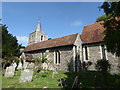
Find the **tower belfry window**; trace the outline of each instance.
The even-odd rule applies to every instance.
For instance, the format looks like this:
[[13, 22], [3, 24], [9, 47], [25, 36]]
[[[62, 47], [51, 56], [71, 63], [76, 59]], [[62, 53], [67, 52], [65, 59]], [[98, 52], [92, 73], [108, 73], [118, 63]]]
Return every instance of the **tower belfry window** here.
[[41, 41], [43, 41], [43, 34], [41, 37]]

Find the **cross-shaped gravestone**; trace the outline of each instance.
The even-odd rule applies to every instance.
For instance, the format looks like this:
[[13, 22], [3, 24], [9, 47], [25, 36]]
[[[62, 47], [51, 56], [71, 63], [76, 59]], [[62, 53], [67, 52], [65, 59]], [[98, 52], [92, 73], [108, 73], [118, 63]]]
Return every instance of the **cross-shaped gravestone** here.
[[22, 70], [23, 66], [22, 68], [22, 64], [21, 61], [20, 61], [17, 68], [18, 70]]

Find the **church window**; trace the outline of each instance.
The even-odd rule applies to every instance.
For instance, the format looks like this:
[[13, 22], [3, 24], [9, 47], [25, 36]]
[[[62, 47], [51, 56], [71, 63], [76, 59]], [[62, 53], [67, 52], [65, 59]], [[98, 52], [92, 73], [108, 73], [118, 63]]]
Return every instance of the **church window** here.
[[55, 61], [54, 59], [55, 63], [56, 64], [60, 64], [60, 53], [57, 49], [57, 52], [56, 50], [54, 56], [55, 54]]
[[88, 60], [88, 53], [87, 46], [85, 46], [85, 59]]
[[105, 48], [105, 47], [102, 43], [101, 47], [102, 51], [102, 59], [106, 59]]
[[43, 41], [43, 34], [41, 37], [41, 41]]

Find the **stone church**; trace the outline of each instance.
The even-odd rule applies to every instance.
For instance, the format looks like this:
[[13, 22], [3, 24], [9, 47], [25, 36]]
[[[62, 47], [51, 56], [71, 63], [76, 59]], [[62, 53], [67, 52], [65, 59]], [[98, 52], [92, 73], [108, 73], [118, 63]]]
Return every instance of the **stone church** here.
[[114, 55], [110, 54], [112, 53], [107, 52], [106, 47], [102, 42], [102, 41], [104, 37], [103, 31], [105, 30], [101, 24], [103, 22], [99, 22], [85, 26], [84, 27], [81, 35], [78, 33], [70, 35], [57, 38], [48, 40], [48, 35], [47, 35], [43, 33], [41, 25], [40, 20], [39, 20], [36, 28], [34, 32], [30, 34], [29, 33], [29, 38], [28, 45], [25, 49], [24, 52], [26, 57], [37, 58], [42, 58], [46, 53], [47, 61], [49, 62], [48, 69], [51, 70], [66, 70], [75, 71], [79, 71], [83, 69], [82, 64], [84, 62], [91, 62], [91, 63], [88, 68], [88, 70], [95, 70], [95, 65], [97, 60], [105, 58], [107, 60], [112, 64], [111, 68], [111, 72], [116, 73], [118, 73], [120, 68], [118, 64], [118, 58]]

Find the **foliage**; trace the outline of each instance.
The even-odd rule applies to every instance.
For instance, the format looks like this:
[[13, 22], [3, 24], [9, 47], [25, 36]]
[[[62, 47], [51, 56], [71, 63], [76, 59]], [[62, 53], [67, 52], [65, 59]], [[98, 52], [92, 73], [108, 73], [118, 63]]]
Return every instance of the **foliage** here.
[[51, 40], [53, 38], [48, 38], [48, 40]]
[[32, 61], [36, 63], [37, 64], [39, 64], [40, 62], [40, 64], [45, 62], [46, 64], [47, 60], [47, 55], [46, 53], [43, 57], [39, 58], [32, 58]]
[[11, 57], [5, 57], [2, 61], [2, 67], [4, 68], [11, 65], [11, 64], [14, 60], [18, 65], [19, 61], [18, 57], [13, 57], [15, 56]]
[[120, 10], [119, 12], [120, 8], [120, 1], [118, 2], [104, 2], [102, 6], [101, 7], [104, 11], [107, 16], [110, 14], [111, 15], [114, 17], [120, 16]]
[[43, 63], [47, 63], [47, 53], [45, 53], [45, 54], [41, 59], [42, 64]]
[[93, 65], [92, 64], [92, 62], [90, 61], [85, 62], [85, 60], [82, 64], [84, 70], [88, 70], [89, 66]]
[[111, 17], [111, 15], [108, 15], [108, 16], [105, 14], [101, 16], [96, 19], [96, 22], [104, 21], [110, 19]]
[[110, 53], [117, 55], [115, 56], [120, 56], [120, 19], [119, 21], [115, 19], [112, 19], [107, 21], [104, 23], [104, 27], [107, 29], [104, 31], [105, 36], [106, 35], [103, 40], [104, 40], [104, 44], [105, 43], [107, 47], [107, 51], [112, 52]]
[[110, 68], [111, 68], [111, 64], [109, 64], [109, 61], [104, 59], [99, 59], [101, 60], [98, 60], [95, 66], [95, 68], [99, 71], [103, 73], [105, 73], [109, 72]]
[[6, 58], [14, 56], [19, 56], [20, 52], [19, 54], [19, 50], [21, 46], [21, 45], [18, 44], [17, 41], [16, 37], [9, 33], [7, 29], [8, 27], [5, 25], [3, 25], [2, 28], [2, 58], [4, 58], [8, 57]]
[[101, 5], [101, 9], [104, 9], [104, 11], [107, 16], [110, 15], [112, 15], [110, 16], [114, 18], [105, 21], [104, 24], [105, 29], [106, 29], [104, 33], [105, 35], [104, 40], [103, 40], [106, 45], [107, 49], [107, 51], [112, 53], [113, 54], [114, 54], [119, 57], [120, 55], [120, 10], [119, 12], [120, 8], [120, 1], [118, 2], [104, 2], [102, 6]]

